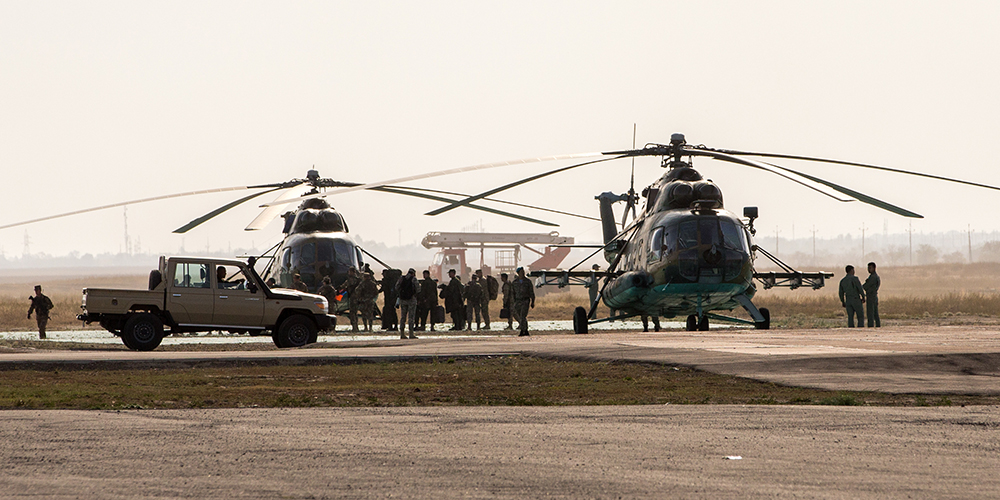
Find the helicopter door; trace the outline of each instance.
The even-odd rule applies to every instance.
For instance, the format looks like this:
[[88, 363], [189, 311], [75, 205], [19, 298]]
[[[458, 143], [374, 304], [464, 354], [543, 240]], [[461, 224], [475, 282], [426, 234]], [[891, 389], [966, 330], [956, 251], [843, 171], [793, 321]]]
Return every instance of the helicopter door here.
[[177, 262], [175, 266], [173, 284], [167, 296], [167, 309], [178, 324], [194, 324], [201, 325], [212, 324], [214, 305], [214, 291], [211, 287], [211, 276], [214, 271], [209, 264], [182, 262]]

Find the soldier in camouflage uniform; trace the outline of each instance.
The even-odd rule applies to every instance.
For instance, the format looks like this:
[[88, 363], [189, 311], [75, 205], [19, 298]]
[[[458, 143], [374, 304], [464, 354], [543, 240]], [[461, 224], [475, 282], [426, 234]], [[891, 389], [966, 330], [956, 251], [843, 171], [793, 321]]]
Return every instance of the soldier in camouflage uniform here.
[[42, 289], [41, 285], [35, 285], [34, 290], [35, 296], [28, 298], [31, 303], [26, 317], [30, 319], [33, 312], [36, 314], [36, 321], [38, 328], [40, 339], [46, 339], [46, 326], [49, 319], [49, 311], [54, 307], [52, 301], [42, 293]]
[[512, 284], [513, 298], [512, 303], [513, 307], [511, 316], [515, 316], [518, 322], [519, 336], [529, 336], [528, 329], [527, 315], [530, 308], [534, 308], [535, 302], [534, 286], [532, 282], [526, 278], [524, 268], [519, 266], [516, 271], [517, 277]]
[[471, 330], [471, 324], [474, 316], [477, 326], [476, 330], [480, 330], [482, 306], [484, 291], [481, 285], [478, 275], [473, 274], [471, 281], [467, 284], [464, 295], [467, 303], [466, 330]]
[[348, 269], [348, 275], [345, 281], [340, 284], [338, 288], [347, 292], [348, 298], [348, 315], [353, 332], [359, 332], [357, 314], [358, 316], [358, 307], [360, 303], [355, 297], [356, 288], [360, 284], [361, 279], [357, 270], [354, 266]]
[[512, 305], [513, 295], [512, 284], [508, 279], [508, 273], [501, 273], [501, 284], [502, 304], [502, 308], [507, 309], [508, 315], [507, 319], [508, 323], [504, 330], [512, 330], [513, 320]]
[[360, 282], [355, 290], [354, 295], [358, 302], [358, 308], [360, 312], [363, 325], [365, 332], [373, 332], [373, 327], [374, 317], [373, 313], [376, 305], [375, 301], [378, 295], [378, 287], [371, 274], [364, 273]]
[[[335, 312], [337, 291], [332, 285], [332, 281], [329, 276], [325, 276], [322, 281], [322, 286], [318, 289], [316, 293], [325, 297], [328, 302], [328, 311], [331, 315]], [[335, 325], [330, 329], [335, 330]]]
[[454, 269], [450, 269], [448, 273], [450, 280], [447, 286], [439, 296], [445, 300], [445, 311], [451, 315], [453, 322], [453, 327], [449, 330], [462, 330], [465, 318], [464, 292], [464, 288]]
[[[490, 282], [492, 281], [496, 287], [496, 279], [489, 275], [484, 275], [482, 269], [476, 270], [476, 274], [479, 278], [479, 282], [483, 290], [483, 298], [481, 304], [481, 308], [484, 326], [484, 330], [490, 330], [490, 318], [489, 307], [491, 299], [490, 288]], [[493, 296], [493, 300], [497, 297]]]
[[431, 323], [430, 331], [434, 331], [435, 322], [432, 311], [438, 304], [437, 282], [432, 279], [428, 270], [423, 270], [423, 277], [420, 281], [420, 288], [418, 292], [417, 315], [417, 319], [419, 324], [417, 328], [420, 331], [425, 331], [427, 322], [429, 315]]

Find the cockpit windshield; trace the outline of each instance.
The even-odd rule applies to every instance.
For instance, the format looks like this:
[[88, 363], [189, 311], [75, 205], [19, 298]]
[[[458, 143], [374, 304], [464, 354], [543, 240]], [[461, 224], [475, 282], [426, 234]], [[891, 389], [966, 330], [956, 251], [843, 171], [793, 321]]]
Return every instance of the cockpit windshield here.
[[723, 237], [724, 245], [727, 248], [743, 251], [745, 250], [745, 242], [742, 228], [732, 221], [727, 219], [719, 219]]

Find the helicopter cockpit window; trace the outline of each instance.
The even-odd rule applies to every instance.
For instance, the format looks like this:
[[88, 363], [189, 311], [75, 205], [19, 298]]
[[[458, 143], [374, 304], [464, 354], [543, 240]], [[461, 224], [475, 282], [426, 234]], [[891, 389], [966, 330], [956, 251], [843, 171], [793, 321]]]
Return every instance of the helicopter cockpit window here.
[[317, 251], [316, 260], [320, 262], [330, 262], [334, 260], [334, 251], [332, 241], [324, 239], [316, 242]]
[[357, 267], [354, 252], [349, 243], [340, 239], [334, 239], [333, 242], [335, 252], [336, 272], [346, 274], [349, 267]]
[[356, 259], [359, 270], [360, 269], [365, 265], [363, 260], [362, 251], [360, 247], [355, 247]]
[[178, 287], [193, 288], [210, 288], [208, 264], [182, 263], [178, 263], [175, 269], [174, 286]]
[[704, 218], [699, 220], [700, 243], [703, 245], [714, 245], [721, 246], [721, 235], [719, 229], [718, 219], [714, 218]]
[[726, 248], [741, 250], [745, 250], [745, 245], [743, 241], [743, 236], [741, 228], [739, 227], [732, 221], [724, 219], [720, 219], [720, 224], [722, 231], [724, 244]]
[[316, 260], [316, 248], [315, 243], [311, 242], [302, 245], [298, 250], [299, 257], [298, 262], [298, 267], [310, 266], [314, 264]]
[[660, 259], [664, 247], [663, 243], [664, 227], [657, 227], [654, 231], [650, 240], [650, 247], [648, 260], [655, 261]]
[[687, 221], [682, 221], [678, 226], [678, 247], [681, 249], [693, 248], [697, 246], [698, 242], [697, 233], [697, 221], [693, 220], [689, 220]]

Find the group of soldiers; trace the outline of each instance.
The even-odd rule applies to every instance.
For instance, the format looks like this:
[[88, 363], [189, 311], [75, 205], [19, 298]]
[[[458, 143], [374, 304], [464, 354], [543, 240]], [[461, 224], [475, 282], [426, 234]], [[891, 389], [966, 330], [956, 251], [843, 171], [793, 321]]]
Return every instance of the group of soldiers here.
[[[323, 278], [323, 285], [316, 291], [332, 304], [345, 297], [348, 302], [347, 314], [353, 332], [360, 332], [358, 321], [359, 315], [365, 332], [373, 332], [377, 296], [382, 293], [384, 306], [380, 312], [383, 330], [400, 332], [400, 339], [416, 339], [415, 331], [425, 331], [430, 319], [430, 331], [434, 331], [437, 324], [444, 322], [444, 313], [450, 314], [453, 324], [450, 330], [471, 330], [474, 319], [478, 330], [490, 330], [490, 301], [497, 300], [502, 294], [502, 305], [510, 314], [500, 314], [508, 319], [507, 330], [513, 329], [513, 320], [517, 319], [520, 336], [528, 336], [527, 313], [534, 305], [534, 287], [522, 268], [517, 268], [517, 277], [510, 282], [506, 273], [501, 273], [501, 282], [479, 270], [474, 273], [468, 283], [463, 284], [454, 269], [448, 272], [449, 282], [439, 286], [427, 270], [423, 271], [423, 278], [418, 280], [414, 268], [402, 275], [398, 270], [388, 269], [382, 270], [383, 280], [374, 280], [374, 274], [368, 267], [362, 272], [351, 266], [345, 281], [335, 288], [329, 276]], [[305, 291], [304, 285], [296, 274], [293, 278], [293, 287]], [[439, 313], [439, 298], [444, 300], [444, 306]]]
[[881, 327], [878, 305], [878, 291], [882, 282], [876, 271], [876, 262], [869, 262], [867, 268], [869, 275], [863, 285], [855, 274], [855, 268], [851, 264], [845, 267], [846, 276], [840, 281], [838, 295], [846, 311], [848, 320], [848, 327], [855, 327], [855, 315], [857, 318], [857, 327], [865, 327], [865, 312], [868, 316], [867, 327]]

